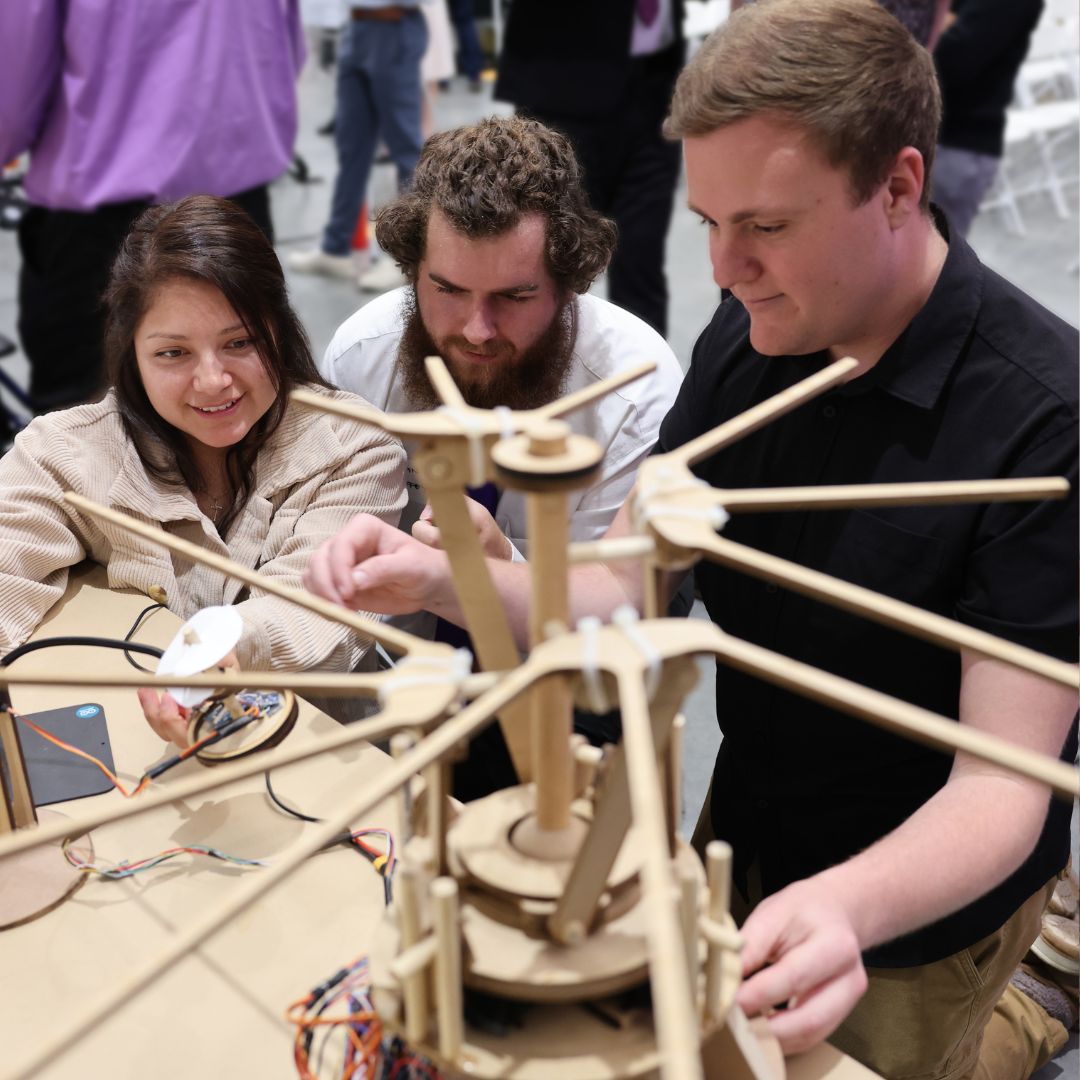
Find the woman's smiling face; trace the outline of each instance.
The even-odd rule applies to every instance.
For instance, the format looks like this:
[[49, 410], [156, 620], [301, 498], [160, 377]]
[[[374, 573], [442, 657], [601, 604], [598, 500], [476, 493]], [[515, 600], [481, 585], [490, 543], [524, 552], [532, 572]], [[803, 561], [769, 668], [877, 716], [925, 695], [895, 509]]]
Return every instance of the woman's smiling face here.
[[223, 294], [214, 286], [195, 279], [176, 278], [161, 285], [135, 331], [134, 346], [141, 380], [149, 401], [158, 414], [186, 436], [198, 460], [206, 461], [206, 449], [223, 452], [240, 442], [271, 407], [277, 394], [254, 340]]

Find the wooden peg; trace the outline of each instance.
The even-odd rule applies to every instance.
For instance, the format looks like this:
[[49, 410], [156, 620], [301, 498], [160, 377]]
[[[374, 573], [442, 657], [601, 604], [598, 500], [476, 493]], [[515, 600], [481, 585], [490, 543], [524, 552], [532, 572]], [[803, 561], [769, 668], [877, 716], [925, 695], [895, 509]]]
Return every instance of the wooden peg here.
[[461, 942], [459, 924], [458, 885], [452, 877], [438, 877], [431, 883], [430, 892], [436, 941], [435, 974], [439, 1052], [443, 1060], [453, 1065], [457, 1063], [460, 1056], [464, 1033]]
[[[422, 940], [423, 932], [420, 910], [419, 883], [419, 870], [407, 861], [402, 861], [397, 869], [395, 887], [402, 953], [415, 946]], [[403, 999], [406, 1041], [411, 1045], [416, 1046], [426, 1039], [429, 1023], [428, 971], [424, 970], [410, 973], [399, 973], [403, 986]]]
[[[715, 923], [724, 924], [729, 916], [730, 899], [732, 848], [726, 842], [713, 840], [706, 847], [706, 866], [708, 885], [708, 916]], [[723, 963], [723, 951], [719, 945], [709, 942], [707, 948], [704, 1006], [705, 1015], [715, 1020], [721, 1019]]]

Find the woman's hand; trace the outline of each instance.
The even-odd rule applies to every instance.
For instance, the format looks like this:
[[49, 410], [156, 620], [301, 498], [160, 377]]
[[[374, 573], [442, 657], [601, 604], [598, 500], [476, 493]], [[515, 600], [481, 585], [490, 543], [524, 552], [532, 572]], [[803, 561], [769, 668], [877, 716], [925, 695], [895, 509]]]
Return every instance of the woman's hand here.
[[190, 710], [178, 704], [174, 698], [167, 692], [160, 694], [150, 688], [138, 688], [137, 694], [145, 716], [152, 729], [160, 738], [172, 742], [181, 749], [186, 749], [189, 745], [187, 732]]
[[[139, 688], [137, 694], [145, 716], [153, 731], [164, 740], [172, 742], [181, 749], [189, 747], [188, 730], [191, 710], [181, 705], [167, 692], [159, 694], [151, 688]], [[236, 651], [232, 650], [215, 665], [220, 670], [231, 672], [239, 670], [239, 663]]]
[[[484, 554], [489, 557], [507, 560], [511, 560], [513, 556], [513, 549], [510, 541], [503, 533], [488, 510], [476, 500], [466, 497], [466, 506], [471, 520], [478, 534]], [[413, 537], [428, 546], [437, 549], [443, 549], [440, 530], [433, 524], [433, 508], [428, 504], [424, 508], [411, 530]]]

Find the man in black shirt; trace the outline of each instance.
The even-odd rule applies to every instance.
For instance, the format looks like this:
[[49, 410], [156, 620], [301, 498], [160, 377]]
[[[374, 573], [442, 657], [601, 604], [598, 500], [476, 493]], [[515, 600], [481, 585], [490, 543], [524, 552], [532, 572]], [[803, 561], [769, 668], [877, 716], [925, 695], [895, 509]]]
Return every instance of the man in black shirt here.
[[[989, 271], [932, 213], [926, 196], [940, 109], [932, 62], [894, 19], [869, 0], [767, 0], [739, 11], [705, 44], [680, 77], [667, 130], [684, 141], [689, 200], [707, 226], [715, 281], [730, 294], [699, 341], [682, 391], [661, 432], [661, 449], [671, 449], [846, 354], [860, 362], [849, 382], [701, 463], [700, 476], [728, 487], [1066, 474], [1076, 484], [1077, 333]], [[887, 1076], [965, 1078], [977, 1068], [983, 1031], [1018, 961], [1038, 932], [1039, 917], [1067, 851], [1067, 817], [1041, 787], [959, 754], [953, 761], [799, 697], [720, 668], [716, 710], [725, 735], [714, 779], [712, 825], [736, 847], [736, 882], [756, 907], [743, 926], [745, 979], [738, 1000], [751, 1013], [788, 1002], [769, 1022], [789, 1052], [834, 1034], [837, 1044]], [[1076, 501], [1071, 501], [736, 515], [724, 535], [1065, 658], [1076, 659]], [[953, 653], [704, 563], [697, 581], [712, 618], [732, 633], [1053, 756], [1075, 755], [1075, 693], [983, 656]], [[450, 619], [460, 618], [444, 557], [359, 518], [314, 558], [307, 580], [317, 592], [354, 607], [397, 612], [417, 603]], [[636, 567], [576, 567], [571, 587], [574, 615], [605, 613], [641, 592]], [[529, 586], [517, 566], [491, 564], [492, 574], [517, 625], [524, 625]], [[631, 531], [626, 507], [607, 535]]]

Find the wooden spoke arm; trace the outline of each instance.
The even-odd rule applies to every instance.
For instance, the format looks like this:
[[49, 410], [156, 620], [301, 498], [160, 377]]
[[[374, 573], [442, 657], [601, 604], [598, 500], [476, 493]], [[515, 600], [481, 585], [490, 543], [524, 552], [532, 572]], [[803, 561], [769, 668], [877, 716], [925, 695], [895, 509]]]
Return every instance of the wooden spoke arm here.
[[170, 534], [161, 528], [144, 523], [127, 515], [98, 504], [73, 492], [66, 492], [64, 498], [76, 510], [100, 521], [106, 521], [202, 565], [208, 566], [258, 589], [290, 601], [301, 607], [321, 615], [333, 622], [347, 626], [360, 634], [371, 638], [396, 652], [417, 655], [436, 655], [447, 647], [427, 641], [382, 622], [360, 615], [305, 591], [284, 584], [255, 570]]
[[1048, 786], [1054, 794], [1070, 800], [1080, 796], [1080, 776], [1075, 767], [989, 734], [763, 648], [724, 634], [717, 629], [716, 654], [727, 664], [794, 692], [823, 702], [884, 728], [945, 751], [961, 751]]
[[849, 378], [858, 365], [857, 361], [849, 357], [839, 360], [818, 372], [665, 455], [660, 455], [652, 460], [663, 462], [667, 458], [679, 463], [690, 466], [744, 437], [773, 420]]
[[681, 933], [665, 825], [665, 816], [656, 751], [651, 735], [649, 709], [640, 671], [619, 672], [618, 682], [632, 819], [644, 853], [642, 869], [643, 902], [647, 912], [649, 929], [648, 942], [653, 1005], [663, 1077], [691, 1080], [702, 1075], [695, 1001], [691, 998], [684, 940]]
[[730, 512], [814, 509], [901, 505], [957, 504], [970, 502], [1033, 501], [1065, 498], [1069, 491], [1068, 481], [1059, 477], [860, 485], [816, 486], [812, 487], [716, 490], [717, 502]]
[[533, 411], [533, 416], [542, 419], [561, 418], [620, 387], [625, 385], [655, 371], [656, 362], [646, 361], [599, 382], [570, 394]]
[[[510, 670], [518, 665], [520, 658], [502, 601], [493, 583], [476, 530], [468, 514], [463, 490], [429, 489], [428, 493], [450, 566], [455, 588], [476, 655], [485, 670]], [[500, 716], [500, 726], [518, 776], [524, 783], [532, 777], [529, 716], [527, 702], [515, 702]]]
[[[1003, 661], [1071, 688], [1080, 687], [1080, 670], [1075, 666], [909, 604], [726, 539], [699, 523], [693, 523], [694, 532], [691, 538], [686, 521], [671, 530], [686, 547], [697, 549], [706, 557], [765, 580], [776, 582], [794, 590], [949, 648], [970, 650], [975, 653]], [[652, 525], [662, 536], [667, 530], [667, 523], [659, 519]]]
[[[535, 665], [526, 664], [506, 677], [493, 691], [464, 709], [398, 759], [384, 772], [371, 778], [343, 808], [322, 823], [309, 825], [295, 842], [284, 849], [271, 866], [240, 880], [226, 901], [209, 912], [194, 912], [191, 922], [172, 939], [163, 951], [141, 964], [118, 986], [103, 988], [94, 995], [82, 1012], [56, 1025], [51, 1037], [37, 1047], [24, 1067], [26, 1076], [39, 1076], [44, 1066], [77, 1042], [83, 1034], [105, 1020], [147, 985], [204, 943], [298, 869], [311, 856], [426, 767], [450, 753], [457, 743], [478, 733], [506, 703], [525, 690], [537, 675]], [[270, 767], [264, 759], [259, 769]]]

